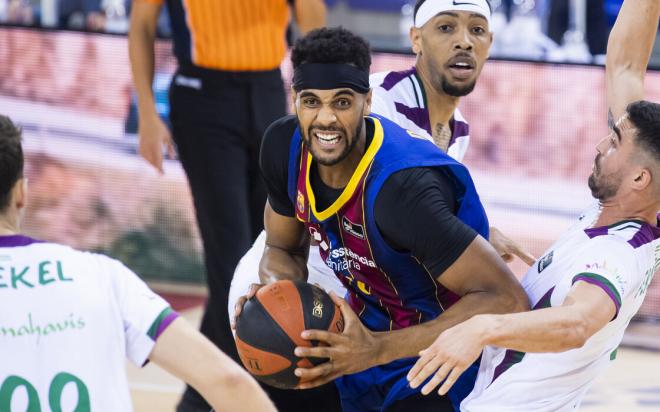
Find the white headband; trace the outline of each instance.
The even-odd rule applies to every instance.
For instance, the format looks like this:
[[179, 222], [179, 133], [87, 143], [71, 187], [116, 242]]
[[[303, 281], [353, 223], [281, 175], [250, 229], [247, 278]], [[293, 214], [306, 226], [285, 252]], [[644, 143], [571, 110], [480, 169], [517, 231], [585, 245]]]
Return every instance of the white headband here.
[[468, 11], [480, 14], [486, 18], [490, 27], [491, 19], [491, 11], [490, 6], [487, 0], [427, 0], [419, 8], [415, 16], [415, 27], [420, 28], [439, 13], [450, 11]]

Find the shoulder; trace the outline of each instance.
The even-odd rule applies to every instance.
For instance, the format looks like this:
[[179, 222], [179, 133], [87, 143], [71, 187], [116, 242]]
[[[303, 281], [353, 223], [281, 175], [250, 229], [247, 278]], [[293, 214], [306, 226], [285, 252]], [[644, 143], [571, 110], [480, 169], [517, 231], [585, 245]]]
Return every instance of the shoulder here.
[[641, 221], [627, 220], [606, 227], [588, 228], [583, 230], [590, 238], [589, 244], [609, 245], [613, 248], [617, 248], [624, 249], [631, 252], [643, 246], [654, 243], [658, 243], [660, 236], [660, 228]]
[[415, 72], [414, 66], [413, 68], [401, 71], [391, 71], [381, 72], [375, 73], [370, 76], [370, 86], [373, 88], [380, 88], [387, 91], [392, 90], [396, 86], [404, 84], [404, 80], [413, 76]]
[[289, 159], [289, 152], [292, 139], [295, 131], [298, 126], [298, 122], [296, 116], [286, 116], [270, 124], [264, 134], [261, 146], [260, 155], [261, 166], [266, 167], [273, 162], [277, 163], [281, 160]]
[[462, 114], [458, 107], [456, 108], [453, 116], [455, 121], [467, 124], [468, 123], [464, 116]]
[[298, 126], [298, 122], [296, 116], [289, 115], [281, 118], [272, 123], [266, 130], [263, 137], [264, 143], [268, 142], [273, 144], [278, 143], [289, 143], [295, 131]]
[[384, 184], [382, 189], [401, 195], [412, 193], [419, 193], [431, 189], [439, 189], [444, 193], [448, 190], [453, 193], [452, 181], [443, 170], [437, 168], [427, 167], [413, 167], [397, 171], [390, 175]]
[[36, 260], [41, 256], [56, 257], [56, 259], [61, 261], [63, 265], [77, 268], [87, 276], [96, 277], [98, 278], [110, 274], [134, 273], [118, 260], [102, 254], [93, 252], [78, 250], [66, 245], [56, 243], [44, 242], [42, 243], [36, 243], [30, 246], [30, 252]]
[[42, 255], [55, 256], [59, 259], [76, 262], [80, 264], [93, 264], [97, 254], [90, 252], [78, 250], [63, 244], [51, 242], [36, 242], [26, 246], [31, 254], [36, 258]]
[[[634, 248], [626, 238], [616, 233], [605, 234], [592, 237], [580, 247], [574, 250], [575, 255], [579, 257], [579, 263], [584, 271], [597, 270], [601, 270], [619, 272], [629, 272], [636, 269], [636, 258]], [[589, 228], [584, 232], [588, 232]]]

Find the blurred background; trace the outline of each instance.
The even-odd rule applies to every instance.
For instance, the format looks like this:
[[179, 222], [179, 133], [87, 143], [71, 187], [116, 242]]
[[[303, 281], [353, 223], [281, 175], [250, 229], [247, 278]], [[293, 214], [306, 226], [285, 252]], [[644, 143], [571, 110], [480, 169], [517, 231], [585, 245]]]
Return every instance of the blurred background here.
[[[185, 176], [177, 160], [166, 161], [166, 174], [160, 178], [137, 154], [137, 114], [128, 58], [126, 33], [132, 2], [124, 0], [0, 0], [0, 112], [8, 114], [24, 126], [33, 197], [27, 221], [32, 235], [116, 256], [148, 280], [170, 284], [202, 285], [204, 274], [200, 242]], [[462, 100], [461, 110], [471, 124], [472, 146], [465, 161], [474, 173], [492, 220], [539, 255], [592, 200], [584, 184], [591, 169], [595, 143], [607, 133], [603, 70], [604, 54], [608, 35], [622, 0], [493, 0], [495, 45], [474, 93]], [[414, 5], [408, 0], [327, 0], [329, 26], [342, 25], [368, 38], [374, 50], [372, 72], [407, 69], [415, 63], [407, 40]], [[168, 9], [163, 6], [156, 49], [156, 73], [153, 86], [158, 112], [165, 121], [169, 112], [168, 88], [176, 63], [171, 51]], [[660, 321], [660, 278], [656, 282], [639, 317]], [[650, 100], [660, 101], [660, 73], [650, 70], [646, 86]], [[292, 73], [287, 57], [282, 64], [283, 77], [287, 85]], [[660, 67], [660, 52], [655, 54], [650, 65]], [[293, 41], [298, 31], [292, 25], [287, 36]], [[525, 268], [519, 265], [515, 270], [521, 275]]]
[[[126, 39], [132, 2], [124, 0], [0, 0], [0, 113], [7, 114], [23, 126], [31, 193], [26, 232], [34, 237], [68, 244], [74, 247], [102, 252], [122, 260], [181, 310], [202, 305], [205, 298], [202, 247], [185, 174], [177, 160], [166, 160], [164, 177], [157, 174], [137, 153], [137, 116]], [[474, 92], [462, 100], [460, 109], [471, 125], [471, 147], [465, 162], [472, 172], [492, 223], [538, 256], [593, 202], [586, 184], [595, 153], [594, 146], [607, 132], [604, 71], [602, 67], [608, 34], [623, 1], [619, 0], [492, 0], [495, 39], [491, 54]], [[328, 0], [328, 26], [341, 25], [368, 38], [374, 50], [372, 71], [403, 70], [415, 64], [408, 38], [414, 3], [404, 0]], [[630, 346], [660, 349], [660, 277], [656, 276], [641, 310], [623, 342]], [[169, 112], [168, 89], [176, 63], [171, 51], [169, 19], [165, 8], [159, 20], [154, 89], [159, 114], [166, 120]], [[660, 102], [660, 54], [660, 45], [657, 41], [646, 82], [647, 99]], [[292, 74], [290, 64], [285, 58], [281, 69], [287, 86]], [[514, 264], [514, 271], [521, 276], [526, 268], [521, 264]], [[294, 26], [289, 29], [290, 42], [298, 35]], [[660, 409], [660, 397], [651, 405]], [[657, 381], [654, 393], [660, 395]]]
[[[557, 62], [602, 63], [608, 34], [621, 6], [622, 0], [491, 0], [494, 15], [491, 28], [497, 35], [491, 55], [495, 58], [508, 58]], [[0, 23], [8, 25], [121, 34], [127, 33], [132, 0], [0, 0]], [[328, 7], [328, 25], [333, 26], [341, 25], [367, 38], [375, 49], [391, 51], [408, 51], [408, 32], [412, 19], [414, 0], [325, 0]], [[165, 7], [159, 23], [159, 34], [166, 39], [172, 32]], [[653, 65], [660, 66], [660, 53], [654, 53]]]

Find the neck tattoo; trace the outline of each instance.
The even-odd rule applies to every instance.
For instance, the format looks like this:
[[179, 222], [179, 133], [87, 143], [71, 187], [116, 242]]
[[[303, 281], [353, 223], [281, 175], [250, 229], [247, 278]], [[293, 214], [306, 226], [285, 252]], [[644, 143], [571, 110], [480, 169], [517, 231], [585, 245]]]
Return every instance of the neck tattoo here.
[[434, 142], [439, 148], [445, 152], [447, 152], [452, 133], [450, 127], [442, 124], [443, 123], [437, 123], [434, 130], [432, 135]]

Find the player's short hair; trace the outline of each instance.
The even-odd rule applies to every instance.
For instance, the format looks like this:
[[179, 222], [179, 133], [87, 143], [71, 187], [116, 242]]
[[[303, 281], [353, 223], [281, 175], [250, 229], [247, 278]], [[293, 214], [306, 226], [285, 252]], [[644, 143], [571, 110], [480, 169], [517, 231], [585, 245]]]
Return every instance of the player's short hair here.
[[16, 183], [23, 175], [24, 160], [21, 142], [22, 130], [12, 122], [10, 118], [0, 114], [0, 211], [4, 211], [9, 205], [12, 189]]
[[291, 59], [294, 69], [303, 64], [310, 63], [326, 63], [349, 64], [368, 72], [371, 65], [371, 56], [369, 44], [365, 39], [341, 27], [333, 28], [322, 28], [311, 31], [305, 36], [296, 41], [291, 53]]
[[636, 129], [635, 141], [644, 152], [649, 154], [655, 161], [660, 161], [660, 104], [651, 102], [644, 100], [640, 100], [632, 103], [628, 105], [626, 110], [628, 114], [629, 119]]

